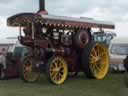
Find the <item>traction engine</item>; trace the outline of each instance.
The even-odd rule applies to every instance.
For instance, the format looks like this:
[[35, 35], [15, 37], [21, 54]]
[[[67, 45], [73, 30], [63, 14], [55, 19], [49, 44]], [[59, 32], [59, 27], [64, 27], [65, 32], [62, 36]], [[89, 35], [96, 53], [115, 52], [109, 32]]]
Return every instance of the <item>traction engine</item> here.
[[85, 74], [88, 78], [103, 79], [106, 75], [108, 71], [109, 65], [109, 56], [107, 47], [103, 44], [96, 42], [94, 42], [93, 37], [91, 31], [92, 28], [107, 29], [114, 29], [114, 24], [110, 22], [99, 21], [94, 19], [82, 18], [65, 17], [61, 16], [57, 16], [49, 15], [47, 11], [45, 9], [45, 1], [43, 0], [39, 0], [39, 11], [36, 13], [23, 13], [17, 14], [8, 18], [7, 21], [8, 26], [17, 27], [19, 27], [19, 36], [18, 38], [21, 44], [27, 47], [29, 51], [28, 51], [26, 55], [22, 61], [22, 65], [20, 69], [22, 79], [27, 82], [33, 82], [37, 81], [40, 76], [40, 73], [43, 72], [51, 83], [58, 85], [63, 84], [66, 79], [68, 75], [69, 74], [73, 76], [77, 75], [78, 72], [84, 72]]

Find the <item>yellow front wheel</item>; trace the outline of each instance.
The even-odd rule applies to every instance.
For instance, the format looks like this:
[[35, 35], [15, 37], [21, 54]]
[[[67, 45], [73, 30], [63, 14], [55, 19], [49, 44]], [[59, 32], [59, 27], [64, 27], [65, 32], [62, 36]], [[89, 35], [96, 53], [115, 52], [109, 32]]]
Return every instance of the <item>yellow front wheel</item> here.
[[59, 85], [63, 83], [64, 83], [65, 79], [66, 80], [68, 72], [67, 64], [65, 60], [64, 59], [64, 58], [57, 56], [53, 57], [49, 60], [49, 61], [46, 68], [46, 74], [47, 72], [48, 81], [49, 79], [51, 83], [52, 82], [54, 84]]
[[83, 53], [82, 62], [83, 62], [84, 72], [86, 73], [87, 77], [92, 77], [97, 79], [101, 79], [105, 77], [108, 71], [109, 65], [109, 60], [108, 49], [104, 45], [100, 43], [95, 43], [93, 42], [91, 43], [87, 46], [86, 47]]

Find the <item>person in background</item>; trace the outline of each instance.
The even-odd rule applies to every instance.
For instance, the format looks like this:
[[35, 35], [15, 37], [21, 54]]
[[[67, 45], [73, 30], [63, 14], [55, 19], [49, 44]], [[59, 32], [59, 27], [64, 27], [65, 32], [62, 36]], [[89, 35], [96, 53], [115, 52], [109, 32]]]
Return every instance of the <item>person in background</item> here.
[[128, 89], [128, 54], [125, 59], [123, 61], [124, 66], [126, 71], [125, 74], [124, 79], [125, 85]]
[[2, 53], [0, 53], [0, 68], [1, 70], [3, 63], [3, 59], [2, 61], [3, 57]]
[[3, 79], [5, 76], [5, 71], [4, 71], [6, 68], [6, 62], [5, 49], [3, 48], [1, 53], [0, 54], [0, 79]]
[[123, 62], [124, 66], [126, 71], [128, 72], [128, 57], [127, 55]]

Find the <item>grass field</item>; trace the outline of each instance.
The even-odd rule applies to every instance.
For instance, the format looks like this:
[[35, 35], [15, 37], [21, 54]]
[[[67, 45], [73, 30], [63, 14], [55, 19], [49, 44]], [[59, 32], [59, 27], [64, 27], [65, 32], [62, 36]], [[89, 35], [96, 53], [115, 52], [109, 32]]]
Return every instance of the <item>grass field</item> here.
[[84, 77], [86, 76], [82, 75], [81, 75], [75, 78], [73, 78], [69, 77], [65, 82], [64, 84], [60, 86], [56, 86], [49, 83], [46, 79], [47, 78], [41, 78], [41, 80], [39, 80], [39, 82], [31, 84], [25, 83], [21, 80], [20, 79], [6, 80], [0, 81], [0, 96], [117, 96], [121, 89], [125, 87], [123, 77], [125, 76], [122, 74], [108, 74], [108, 76], [103, 80], [90, 80]]

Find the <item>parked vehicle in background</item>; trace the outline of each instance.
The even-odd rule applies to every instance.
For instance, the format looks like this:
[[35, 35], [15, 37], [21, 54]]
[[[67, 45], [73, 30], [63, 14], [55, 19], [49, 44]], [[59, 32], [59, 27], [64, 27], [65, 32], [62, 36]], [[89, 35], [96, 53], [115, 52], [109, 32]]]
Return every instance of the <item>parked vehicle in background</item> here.
[[15, 44], [10, 45], [12, 46], [7, 46], [9, 47], [5, 49], [8, 49], [4, 51], [7, 51], [4, 53], [5, 55], [4, 54], [5, 58], [6, 62], [5, 60], [6, 68], [2, 67], [0, 71], [1, 75], [0, 73], [0, 79], [5, 79], [9, 78], [18, 77], [19, 75], [20, 62], [23, 56], [24, 56], [24, 52], [26, 52], [26, 47], [20, 45], [18, 41], [16, 41]]
[[93, 35], [94, 41], [99, 42], [105, 44], [108, 48], [110, 44], [112, 39], [116, 36], [116, 33], [112, 32], [94, 32]]
[[[127, 39], [126, 39], [122, 38], [122, 39], [117, 39], [113, 40], [111, 44], [109, 49], [110, 51], [110, 65], [113, 71], [125, 71], [125, 69], [123, 63], [124, 60], [128, 54], [128, 44]], [[121, 40], [123, 39], [124, 39], [125, 40]]]

